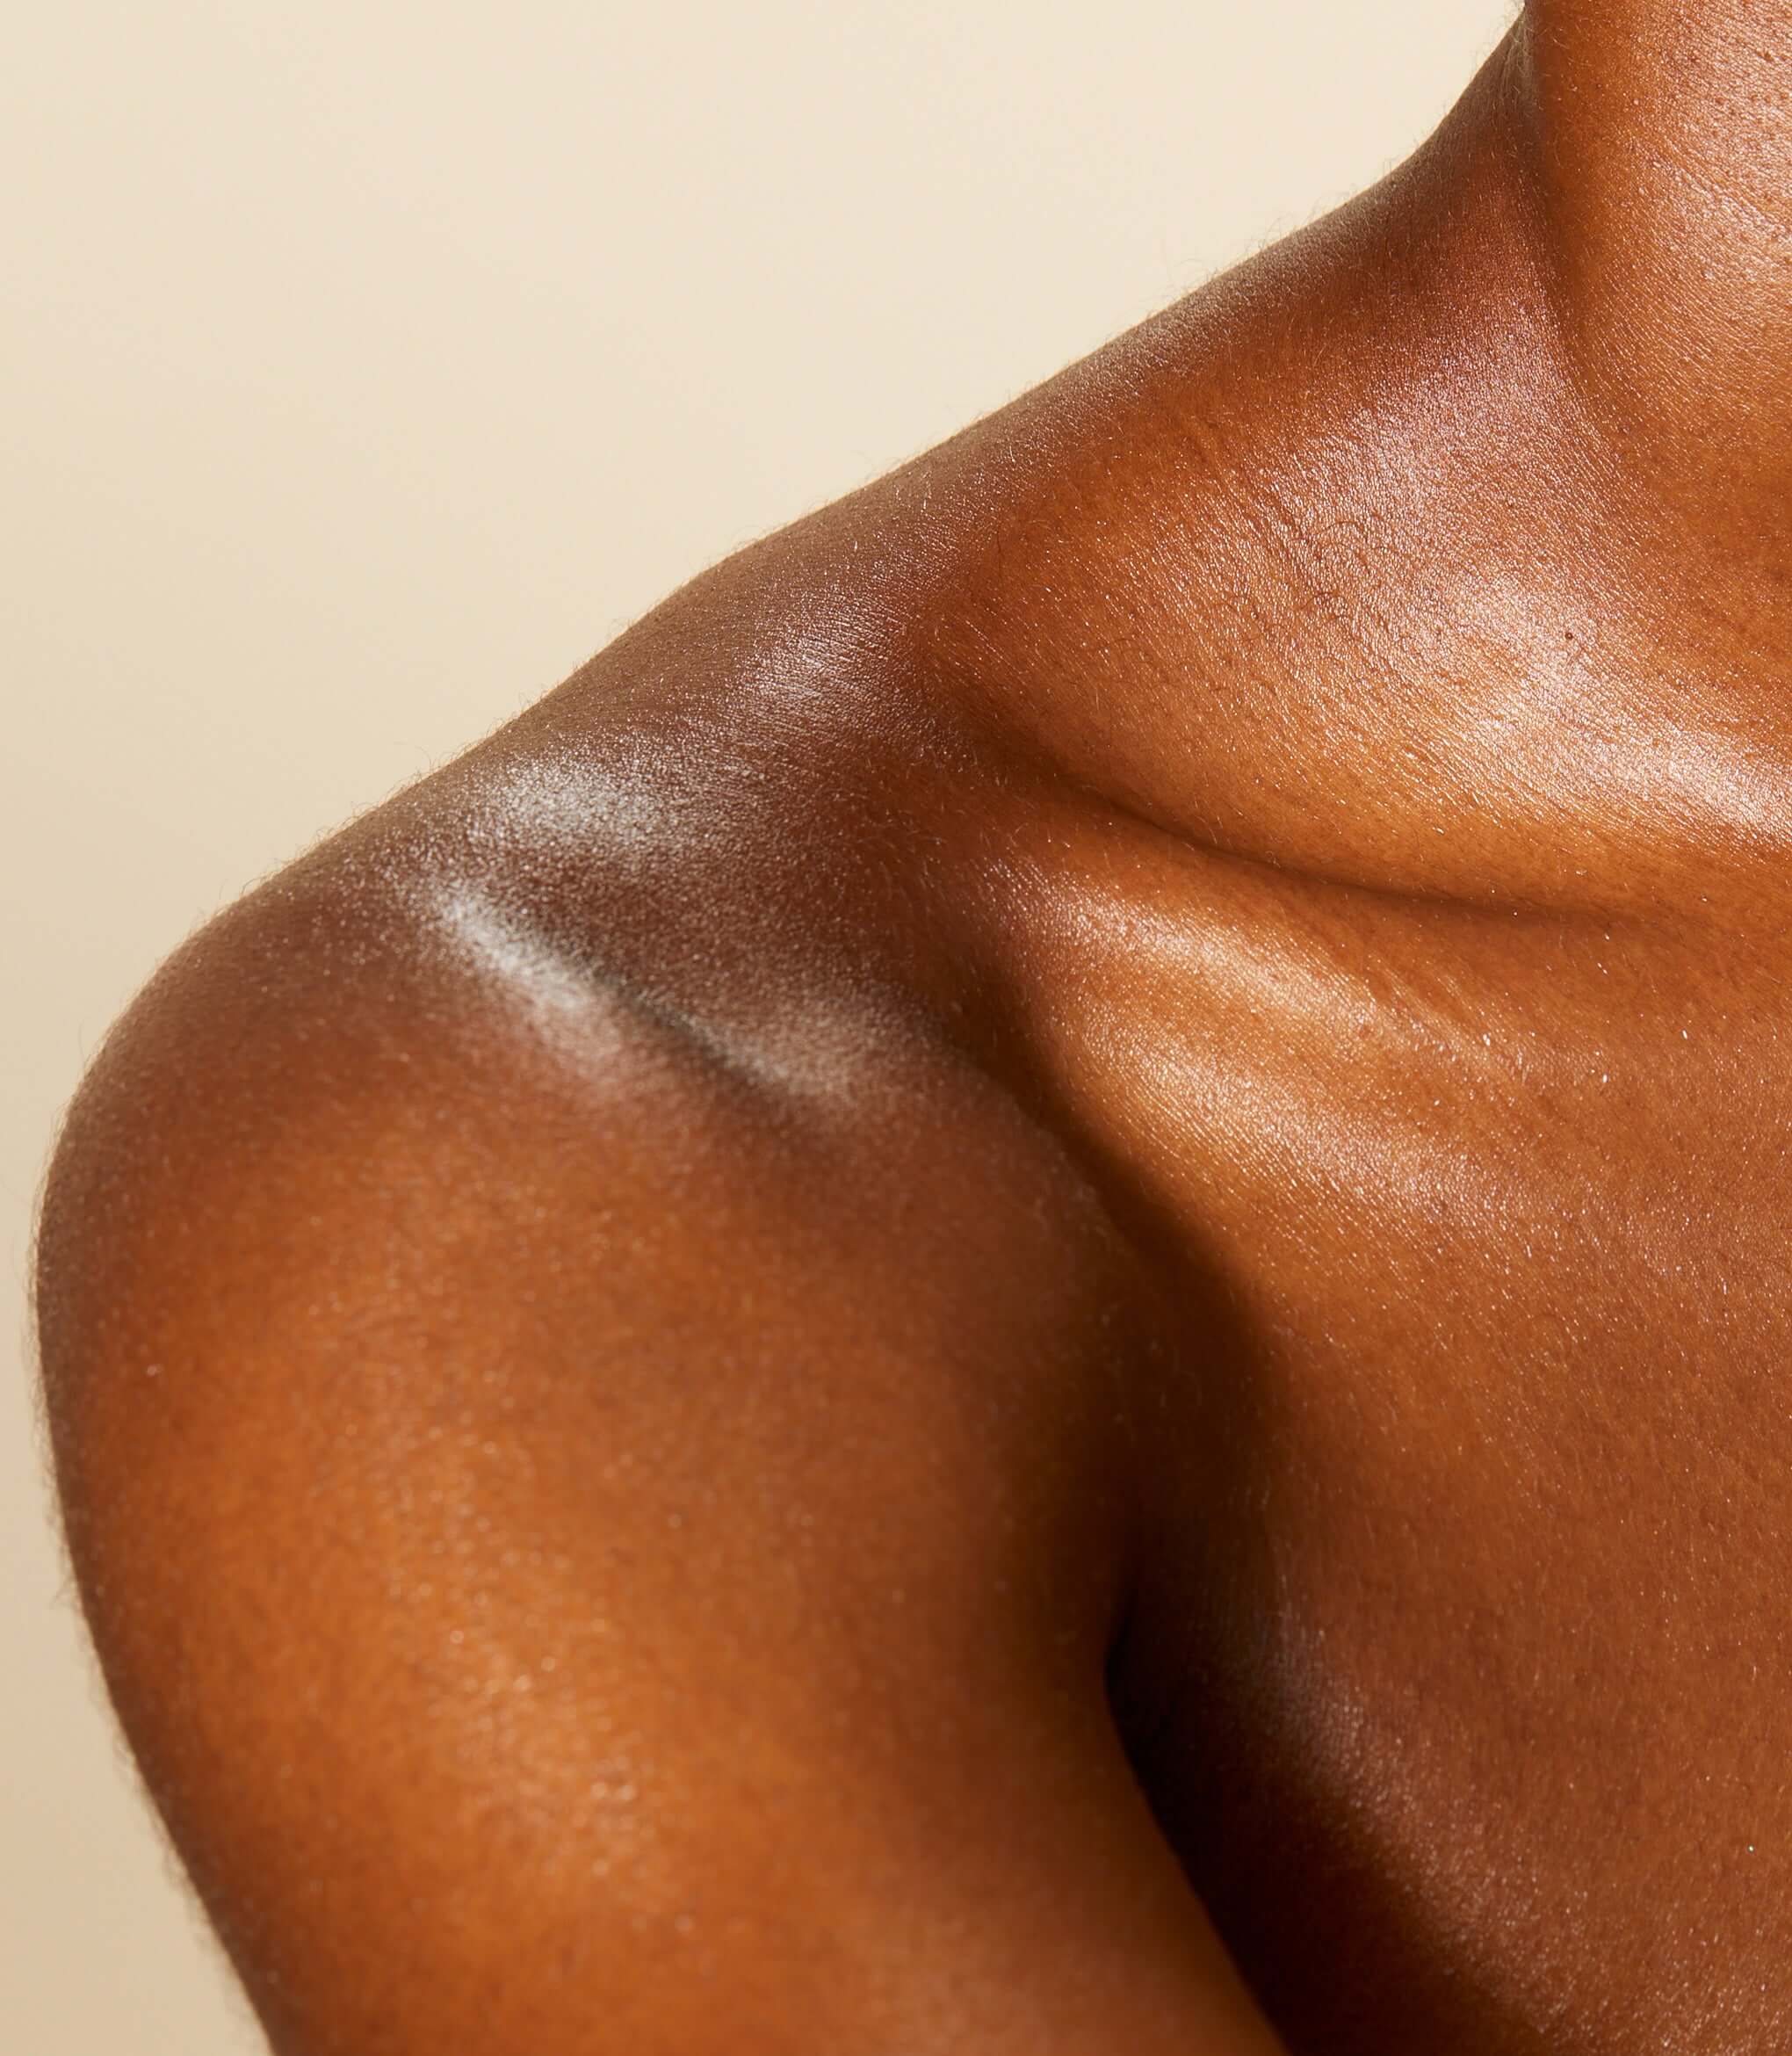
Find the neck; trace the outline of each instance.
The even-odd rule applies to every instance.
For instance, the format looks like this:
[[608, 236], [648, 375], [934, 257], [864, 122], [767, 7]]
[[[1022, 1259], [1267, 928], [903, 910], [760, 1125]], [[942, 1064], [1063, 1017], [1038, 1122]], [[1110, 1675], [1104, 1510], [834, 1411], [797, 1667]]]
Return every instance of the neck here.
[[[1590, 413], [1627, 461], [1705, 521], [1736, 525], [1723, 545], [1760, 537], [1763, 511], [1783, 509], [1792, 485], [1792, 0], [1530, 0], [1508, 47], [1511, 96], [1566, 351]], [[1774, 538], [1782, 568], [1792, 574], [1792, 535]]]
[[[1686, 190], [1629, 87], [1577, 85], [1566, 54], [1602, 48], [1579, 31], [1557, 49], [1548, 19], [1528, 21], [1487, 63], [1433, 139], [1374, 189], [1220, 278], [929, 460], [904, 512], [919, 540], [910, 561], [951, 581], [926, 612], [929, 674], [974, 680], [1034, 755], [1192, 843], [1377, 889], [1577, 909], [1785, 906], [1792, 836], [1785, 795], [1792, 754], [1792, 531], [1787, 524], [1787, 354], [1767, 348], [1786, 300], [1738, 250], [1745, 228], [1710, 193], [1739, 148], [1760, 209], [1759, 152], [1709, 136], [1706, 180]], [[1673, 225], [1695, 206], [1720, 217], [1728, 271], [1679, 250]], [[1746, 322], [1763, 343], [1745, 364], [1732, 340]], [[1707, 373], [1731, 337], [1727, 388]], [[1720, 902], [1719, 875], [1744, 881]]]

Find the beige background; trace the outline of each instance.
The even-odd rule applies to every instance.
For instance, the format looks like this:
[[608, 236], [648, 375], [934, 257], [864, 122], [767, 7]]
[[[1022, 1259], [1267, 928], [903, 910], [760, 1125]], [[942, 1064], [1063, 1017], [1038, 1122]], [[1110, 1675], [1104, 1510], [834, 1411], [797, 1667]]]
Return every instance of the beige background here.
[[0, 2042], [31, 2056], [230, 2056], [262, 2046], [191, 1913], [112, 1741], [51, 1533], [33, 1420], [24, 1294], [30, 1208], [57, 1112], [109, 1020], [173, 944], [249, 880], [510, 714], [706, 561], [900, 461], [1380, 173], [1434, 122], [1508, 18], [1504, 0], [954, 0], [568, 4], [568, 0], [7, 3], [0, 96], [0, 375], [6, 398], [0, 482], [0, 656], [8, 746], [0, 813], [0, 958], [9, 972], [0, 1059], [0, 1172], [12, 1304], [0, 1440]]

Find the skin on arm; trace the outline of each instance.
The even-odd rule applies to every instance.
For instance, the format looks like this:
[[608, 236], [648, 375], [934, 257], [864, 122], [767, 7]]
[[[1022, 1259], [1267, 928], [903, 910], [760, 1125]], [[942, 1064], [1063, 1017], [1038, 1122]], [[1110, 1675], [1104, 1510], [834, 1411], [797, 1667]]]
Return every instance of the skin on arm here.
[[990, 1080], [873, 993], [819, 1003], [803, 1062], [772, 1061], [489, 909], [481, 955], [414, 917], [384, 919], [317, 865], [242, 904], [177, 957], [123, 1021], [74, 1108], [44, 1208], [40, 1300], [45, 1372], [71, 1552], [112, 1694], [157, 1806], [280, 2056], [387, 2052], [957, 2052], [1195, 2056], [1272, 2048], [1149, 1813], [1108, 1717], [1102, 1672], [1130, 1577], [1124, 1359], [1134, 1339], [1125, 1250], [1061, 1149]]

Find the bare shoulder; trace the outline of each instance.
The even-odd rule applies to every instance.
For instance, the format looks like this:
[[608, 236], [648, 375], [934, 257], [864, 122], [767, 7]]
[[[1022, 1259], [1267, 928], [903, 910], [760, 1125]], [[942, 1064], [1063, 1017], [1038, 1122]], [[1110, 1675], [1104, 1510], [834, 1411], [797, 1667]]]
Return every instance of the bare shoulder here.
[[1106, 1710], [1102, 1671], [1131, 1572], [1125, 1359], [1142, 1344], [1131, 1253], [1051, 1125], [978, 1060], [977, 989], [927, 908], [953, 897], [939, 851], [979, 830], [956, 782], [975, 749], [854, 662], [850, 629], [726, 576], [650, 623], [518, 724], [262, 887], [179, 952], [116, 1030], [75, 1104], [50, 1176], [40, 1244], [41, 1348], [71, 1552], [114, 1702], [174, 1840], [281, 2056], [476, 2045], [488, 2050], [697, 2052], [939, 2042], [990, 2051], [1256, 2047], [1253, 2016], [1139, 1794]]

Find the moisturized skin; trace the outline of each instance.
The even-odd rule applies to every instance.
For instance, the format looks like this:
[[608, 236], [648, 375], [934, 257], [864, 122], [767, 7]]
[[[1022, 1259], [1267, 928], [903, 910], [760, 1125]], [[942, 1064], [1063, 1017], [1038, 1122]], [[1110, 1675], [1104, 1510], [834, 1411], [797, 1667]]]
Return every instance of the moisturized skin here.
[[180, 951], [119, 1026], [76, 1101], [48, 1184], [41, 1242], [42, 1355], [71, 1549], [114, 1701], [157, 1803], [279, 2054], [1212, 2056], [1781, 2052], [1792, 2039], [1792, 0], [1537, 0], [1434, 140], [1384, 184], [923, 460], [695, 581], [519, 720], [263, 885]]

